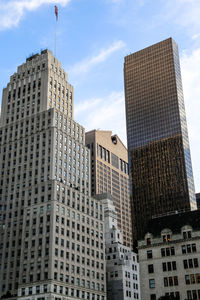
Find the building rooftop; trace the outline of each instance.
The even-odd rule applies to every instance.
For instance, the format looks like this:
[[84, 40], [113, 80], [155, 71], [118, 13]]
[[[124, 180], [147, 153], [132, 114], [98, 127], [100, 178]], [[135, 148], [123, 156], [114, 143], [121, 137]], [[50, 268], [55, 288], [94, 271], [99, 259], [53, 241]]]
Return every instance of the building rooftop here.
[[[31, 54], [26, 60], [26, 61], [30, 61], [34, 59], [39, 56], [40, 56], [40, 53], [33, 53], [35, 54]], [[41, 55], [44, 54], [49, 53], [47, 52], [52, 52], [47, 49], [43, 49], [45, 50], [41, 50]]]
[[107, 199], [113, 200], [112, 195], [109, 193], [100, 193], [102, 194], [97, 194], [93, 195], [93, 199], [94, 198], [98, 200]]
[[151, 219], [148, 223], [145, 232], [146, 233], [148, 232], [153, 234], [154, 237], [159, 237], [162, 230], [167, 228], [171, 230], [173, 234], [174, 233], [180, 233], [182, 227], [186, 225], [188, 225], [192, 227], [194, 231], [200, 230], [200, 210], [196, 210], [192, 211], [184, 212], [178, 213], [178, 212], [173, 214], [155, 218]]

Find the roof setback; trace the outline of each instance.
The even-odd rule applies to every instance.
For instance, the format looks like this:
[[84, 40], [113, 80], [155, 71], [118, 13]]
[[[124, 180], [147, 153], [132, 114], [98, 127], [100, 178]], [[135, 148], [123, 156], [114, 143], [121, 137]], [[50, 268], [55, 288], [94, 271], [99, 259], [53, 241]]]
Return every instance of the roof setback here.
[[150, 220], [147, 225], [145, 232], [145, 234], [149, 232], [150, 233], [155, 237], [161, 236], [160, 235], [162, 230], [167, 228], [171, 230], [173, 234], [174, 233], [180, 233], [182, 227], [188, 225], [192, 227], [194, 231], [196, 231], [200, 230], [200, 210], [195, 210], [193, 211], [184, 212], [178, 213], [178, 212], [171, 215], [164, 216], [155, 218]]

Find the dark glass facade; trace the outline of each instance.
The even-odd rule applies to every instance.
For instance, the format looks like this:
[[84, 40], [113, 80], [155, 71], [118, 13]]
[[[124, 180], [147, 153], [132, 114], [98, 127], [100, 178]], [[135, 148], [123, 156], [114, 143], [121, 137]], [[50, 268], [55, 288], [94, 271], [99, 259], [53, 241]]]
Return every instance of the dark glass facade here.
[[170, 38], [159, 43], [125, 57], [124, 70], [127, 132], [129, 159], [131, 168], [133, 207], [133, 225], [135, 238], [139, 239], [143, 237], [143, 230], [147, 221], [154, 215], [165, 213], [171, 211], [191, 208], [192, 209], [196, 208], [193, 178], [187, 129], [179, 61], [178, 49], [176, 43]]

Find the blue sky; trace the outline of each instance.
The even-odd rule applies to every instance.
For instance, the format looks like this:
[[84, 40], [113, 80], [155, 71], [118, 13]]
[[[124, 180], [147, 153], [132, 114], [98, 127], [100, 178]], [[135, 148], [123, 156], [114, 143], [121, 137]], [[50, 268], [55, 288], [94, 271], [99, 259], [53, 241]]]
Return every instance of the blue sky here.
[[48, 48], [54, 52], [55, 19], [54, 10], [54, 5], [58, 5], [58, 12], [57, 57], [61, 62], [68, 74], [69, 82], [75, 87], [75, 120], [84, 126], [89, 130], [95, 128], [111, 130], [119, 135], [123, 142], [126, 143], [126, 136], [123, 83], [123, 66], [124, 56], [167, 38], [171, 36], [175, 39], [179, 46], [185, 102], [196, 191], [200, 192], [200, 161], [199, 157], [200, 141], [200, 123], [199, 119], [200, 103], [200, 0], [195, 0], [0, 0], [0, 91], [5, 86], [9, 80], [10, 75], [16, 71], [17, 66], [24, 62], [26, 57], [43, 49]]

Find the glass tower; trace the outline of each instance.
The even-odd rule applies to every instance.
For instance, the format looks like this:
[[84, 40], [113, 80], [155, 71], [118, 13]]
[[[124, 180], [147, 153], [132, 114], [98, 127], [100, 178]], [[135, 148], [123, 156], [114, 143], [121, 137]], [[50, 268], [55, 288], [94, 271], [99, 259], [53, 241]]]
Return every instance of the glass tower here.
[[193, 178], [185, 112], [180, 67], [178, 49], [177, 44], [170, 38], [159, 43], [125, 57], [124, 69], [125, 89], [126, 117], [129, 160], [131, 171], [132, 199], [133, 199], [133, 224], [135, 239], [139, 239], [143, 237], [143, 231], [147, 221], [155, 215], [162, 214], [178, 210], [196, 209]]

